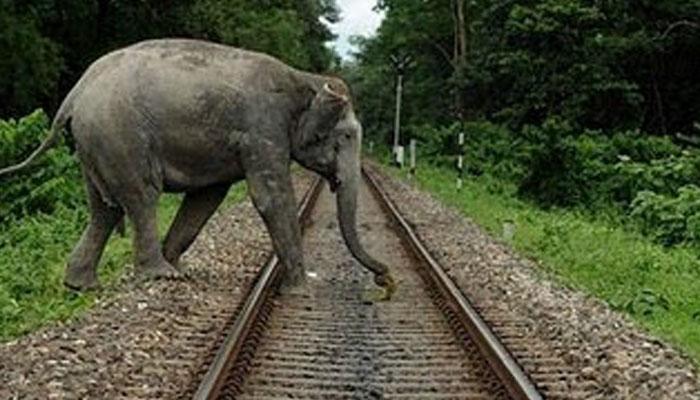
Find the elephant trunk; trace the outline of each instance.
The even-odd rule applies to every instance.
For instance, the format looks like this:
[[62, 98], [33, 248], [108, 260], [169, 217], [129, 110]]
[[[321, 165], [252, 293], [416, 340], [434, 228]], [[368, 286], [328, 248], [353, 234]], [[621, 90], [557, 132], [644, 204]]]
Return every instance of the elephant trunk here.
[[349, 171], [341, 177], [341, 184], [337, 191], [337, 201], [338, 219], [341, 232], [345, 242], [352, 255], [365, 267], [370, 270], [375, 274], [375, 282], [382, 286], [394, 285], [389, 275], [387, 266], [370, 256], [362, 246], [359, 240], [356, 223], [357, 202], [358, 192], [360, 186], [361, 174], [359, 160], [349, 165], [355, 164], [352, 171]]

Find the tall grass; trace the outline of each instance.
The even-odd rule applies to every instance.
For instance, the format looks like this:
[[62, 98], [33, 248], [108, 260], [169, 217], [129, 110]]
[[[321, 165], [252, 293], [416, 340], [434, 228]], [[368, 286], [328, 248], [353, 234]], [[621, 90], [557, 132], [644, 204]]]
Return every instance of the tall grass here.
[[[90, 307], [98, 295], [94, 293], [77, 293], [66, 290], [62, 283], [66, 260], [89, 220], [84, 187], [76, 158], [70, 154], [69, 146], [62, 143], [51, 150], [29, 168], [0, 180], [0, 340], [8, 340], [52, 321], [70, 319]], [[47, 136], [48, 117], [39, 110], [19, 120], [0, 120], [0, 166], [10, 165], [23, 159]], [[109, 242], [99, 269], [100, 281], [109, 289], [121, 274], [125, 264], [131, 261], [131, 233], [125, 237], [113, 236]], [[158, 211], [158, 224], [161, 232], [165, 232], [176, 212], [180, 202], [179, 195], [166, 195], [161, 198]], [[241, 184], [232, 189], [224, 204], [226, 206], [236, 202], [244, 196], [245, 186]]]
[[[62, 282], [66, 262], [72, 248], [79, 238], [87, 223], [88, 215], [86, 207], [68, 207], [60, 206], [50, 214], [40, 214], [16, 219], [10, 224], [0, 225], [0, 341], [8, 340], [33, 330], [52, 321], [64, 321], [73, 318], [92, 306], [97, 298], [106, 293], [78, 293], [66, 289]], [[114, 234], [108, 244], [98, 270], [101, 282], [105, 288], [107, 295], [123, 272], [124, 266], [132, 261], [132, 231], [128, 229], [125, 237]], [[158, 211], [158, 223], [160, 231], [163, 235], [177, 211], [181, 196], [167, 194], [162, 197]], [[232, 189], [222, 207], [227, 207], [241, 200], [245, 195], [245, 184], [239, 184]]]
[[626, 314], [647, 330], [668, 340], [693, 358], [695, 363], [700, 365], [700, 263], [697, 249], [682, 246], [666, 247], [641, 234], [609, 220], [570, 210], [544, 210], [529, 202], [516, 198], [514, 187], [490, 177], [468, 178], [459, 192], [455, 188], [456, 175], [453, 171], [422, 164], [418, 169], [416, 181], [421, 188], [430, 192], [443, 202], [457, 209], [495, 236], [501, 235], [504, 221], [513, 221], [517, 230], [510, 245], [524, 255], [536, 259], [544, 272], [560, 282], [600, 298], [612, 307]]

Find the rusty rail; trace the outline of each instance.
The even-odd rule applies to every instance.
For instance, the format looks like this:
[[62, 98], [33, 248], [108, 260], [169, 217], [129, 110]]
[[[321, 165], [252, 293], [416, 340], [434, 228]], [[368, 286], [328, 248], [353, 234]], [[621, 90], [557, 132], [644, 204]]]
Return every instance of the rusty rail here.
[[[194, 399], [207, 400], [216, 399], [226, 381], [226, 373], [236, 360], [243, 346], [244, 341], [258, 317], [262, 306], [271, 294], [281, 275], [282, 266], [274, 252], [257, 277], [255, 285], [249, 294], [240, 313], [234, 322], [227, 336], [218, 351], [210, 367], [201, 382], [195, 394]], [[298, 210], [298, 217], [303, 227], [313, 208], [324, 182], [318, 177], [306, 193]]]
[[503, 383], [511, 397], [518, 400], [537, 400], [543, 398], [534, 384], [474, 308], [466, 297], [427, 250], [413, 230], [372, 174], [364, 167], [363, 173], [371, 188], [396, 224], [401, 235], [420, 263], [426, 268], [433, 282], [439, 289], [444, 297], [451, 305], [452, 310], [459, 316], [461, 323], [477, 346], [482, 355], [486, 358], [491, 367]]
[[[459, 331], [466, 332], [501, 383], [510, 398], [521, 400], [534, 400], [544, 398], [534, 384], [474, 308], [470, 302], [423, 245], [416, 234], [380, 185], [371, 172], [363, 168], [363, 174], [372, 192], [395, 225], [397, 233], [406, 246], [411, 251], [428, 282], [435, 287], [451, 312], [458, 317]], [[241, 310], [198, 388], [193, 398], [202, 400], [218, 398], [229, 380], [228, 373], [236, 363], [239, 357], [244, 358], [244, 344], [261, 317], [261, 311], [269, 300], [281, 275], [281, 266], [276, 256], [272, 256], [261, 271]], [[305, 195], [298, 214], [303, 226], [308, 218], [323, 186], [321, 180], [317, 180]]]

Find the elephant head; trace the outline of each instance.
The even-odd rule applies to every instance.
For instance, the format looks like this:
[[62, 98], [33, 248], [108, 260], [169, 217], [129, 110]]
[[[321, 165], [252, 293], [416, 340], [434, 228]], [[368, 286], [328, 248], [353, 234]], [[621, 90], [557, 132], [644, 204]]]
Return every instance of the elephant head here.
[[345, 242], [353, 256], [365, 267], [375, 274], [375, 283], [388, 289], [386, 295], [390, 296], [394, 289], [394, 283], [386, 266], [369, 255], [362, 246], [357, 233], [356, 220], [358, 191], [361, 183], [361, 153], [362, 127], [355, 115], [347, 87], [341, 80], [333, 80], [326, 83], [315, 95], [311, 103], [301, 116], [296, 134], [293, 140], [293, 158], [303, 166], [320, 174], [328, 181], [332, 191], [336, 192], [338, 217], [340, 229]]

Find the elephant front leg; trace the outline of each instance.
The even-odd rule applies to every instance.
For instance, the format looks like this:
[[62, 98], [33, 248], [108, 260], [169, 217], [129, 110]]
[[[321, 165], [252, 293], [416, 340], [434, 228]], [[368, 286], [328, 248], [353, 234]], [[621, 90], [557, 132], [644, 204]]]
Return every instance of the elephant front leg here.
[[247, 178], [251, 198], [255, 206], [265, 223], [271, 238], [274, 249], [284, 267], [285, 272], [281, 287], [281, 291], [287, 291], [304, 283], [305, 279], [300, 226], [296, 214], [296, 205], [293, 188], [289, 171], [279, 172], [267, 172], [249, 173]]

